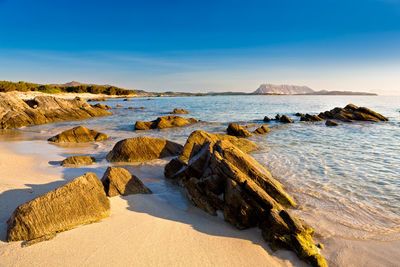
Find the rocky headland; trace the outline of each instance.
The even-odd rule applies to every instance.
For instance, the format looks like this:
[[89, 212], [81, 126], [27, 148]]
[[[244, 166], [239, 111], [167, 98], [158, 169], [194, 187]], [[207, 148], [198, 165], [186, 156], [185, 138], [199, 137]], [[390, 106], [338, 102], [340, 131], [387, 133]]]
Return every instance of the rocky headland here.
[[84, 119], [99, 116], [105, 116], [113, 114], [101, 108], [90, 105], [84, 100], [80, 98], [76, 98], [73, 100], [69, 100], [58, 98], [51, 96], [38, 96], [31, 100], [24, 101], [8, 93], [0, 93], [0, 129], [18, 128], [24, 126], [42, 124], [59, 121], [70, 120]]

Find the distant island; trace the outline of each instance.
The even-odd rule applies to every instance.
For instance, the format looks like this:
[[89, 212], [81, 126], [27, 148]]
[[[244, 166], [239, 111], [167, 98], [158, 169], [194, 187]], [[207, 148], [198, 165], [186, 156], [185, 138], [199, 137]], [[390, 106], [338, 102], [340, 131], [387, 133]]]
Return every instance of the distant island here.
[[127, 96], [150, 97], [167, 97], [190, 96], [206, 96], [229, 95], [364, 95], [375, 96], [375, 93], [344, 91], [328, 91], [326, 90], [316, 91], [306, 86], [286, 85], [261, 84], [258, 89], [251, 93], [241, 92], [215, 92], [199, 93], [177, 92], [170, 91], [164, 92], [149, 92], [142, 90], [121, 88], [111, 85], [106, 85], [86, 84], [74, 81], [62, 84], [39, 84], [26, 82], [22, 81], [18, 82], [4, 81], [0, 81], [0, 92], [7, 92], [16, 91], [25, 92], [34, 91], [52, 94], [63, 93], [83, 93], [100, 94], [114, 96]]
[[253, 94], [260, 95], [378, 95], [374, 93], [361, 92], [345, 91], [330, 91], [324, 90], [316, 91], [306, 86], [288, 85], [261, 84], [257, 90], [253, 92]]

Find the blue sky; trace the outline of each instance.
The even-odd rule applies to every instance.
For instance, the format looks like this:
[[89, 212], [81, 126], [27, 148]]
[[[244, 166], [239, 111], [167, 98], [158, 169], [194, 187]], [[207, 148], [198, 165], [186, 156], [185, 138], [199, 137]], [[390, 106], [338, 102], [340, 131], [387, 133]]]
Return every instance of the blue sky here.
[[89, 83], [112, 84], [127, 88], [135, 88], [153, 91], [253, 91], [263, 82], [307, 85], [315, 89], [369, 91], [385, 94], [400, 94], [400, 0], [343, 0], [228, 1], [66, 1], [0, 0], [0, 80], [22, 80], [43, 83], [55, 83], [76, 80]]

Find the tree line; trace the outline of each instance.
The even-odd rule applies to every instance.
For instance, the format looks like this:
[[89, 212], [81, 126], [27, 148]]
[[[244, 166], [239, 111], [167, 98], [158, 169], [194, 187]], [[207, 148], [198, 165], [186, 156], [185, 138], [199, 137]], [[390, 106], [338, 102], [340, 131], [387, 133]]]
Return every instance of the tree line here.
[[0, 92], [4, 92], [19, 91], [24, 92], [33, 91], [37, 91], [47, 93], [59, 93], [63, 92], [74, 93], [90, 93], [95, 94], [118, 95], [133, 95], [137, 93], [133, 90], [131, 90], [120, 88], [113, 86], [91, 85], [64, 86], [56, 85], [44, 85], [31, 83], [22, 81], [18, 82], [4, 81], [0, 81]]

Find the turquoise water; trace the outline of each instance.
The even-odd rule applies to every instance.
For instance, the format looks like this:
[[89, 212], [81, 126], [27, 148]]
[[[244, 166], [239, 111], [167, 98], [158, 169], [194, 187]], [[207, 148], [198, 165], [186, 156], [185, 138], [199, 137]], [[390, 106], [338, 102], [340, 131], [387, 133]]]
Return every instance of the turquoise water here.
[[[277, 113], [286, 114], [298, 121], [293, 113], [318, 113], [338, 106], [342, 107], [350, 103], [368, 107], [388, 117], [391, 121], [378, 123], [364, 122], [344, 123], [338, 127], [325, 127], [324, 122], [312, 123], [278, 124], [273, 122], [267, 124], [272, 130], [268, 135], [251, 137], [261, 148], [251, 154], [268, 169], [274, 176], [283, 183], [300, 205], [294, 212], [313, 226], [322, 237], [336, 236], [355, 239], [394, 240], [400, 239], [400, 97], [375, 96], [216, 96], [210, 97], [142, 98], [132, 99], [129, 103], [117, 98], [104, 103], [114, 107], [119, 104], [123, 107], [111, 111], [116, 115], [75, 122], [63, 122], [25, 128], [3, 132], [2, 141], [24, 141], [23, 146], [19, 146], [20, 152], [29, 153], [46, 154], [48, 158], [73, 154], [94, 154], [101, 160], [116, 142], [124, 138], [144, 135], [164, 138], [184, 144], [185, 140], [192, 131], [200, 129], [215, 133], [223, 133], [230, 121], [251, 124], [261, 124], [264, 116], [274, 117]], [[88, 145], [54, 146], [43, 140], [75, 125], [83, 125], [109, 134], [112, 138], [104, 142]], [[152, 120], [173, 110], [173, 108], [183, 108], [189, 110], [191, 114], [182, 116], [200, 118], [200, 123], [181, 128], [134, 132], [133, 127], [136, 120]], [[143, 172], [148, 176], [154, 171], [154, 179], [147, 178], [145, 181], [156, 194], [168, 194], [167, 200], [175, 203], [177, 207], [184, 207], [181, 191], [163, 180], [161, 170], [167, 160], [150, 162], [137, 168], [138, 176]], [[108, 163], [104, 160], [96, 165], [103, 171]], [[126, 109], [132, 106], [146, 108], [135, 110]]]

